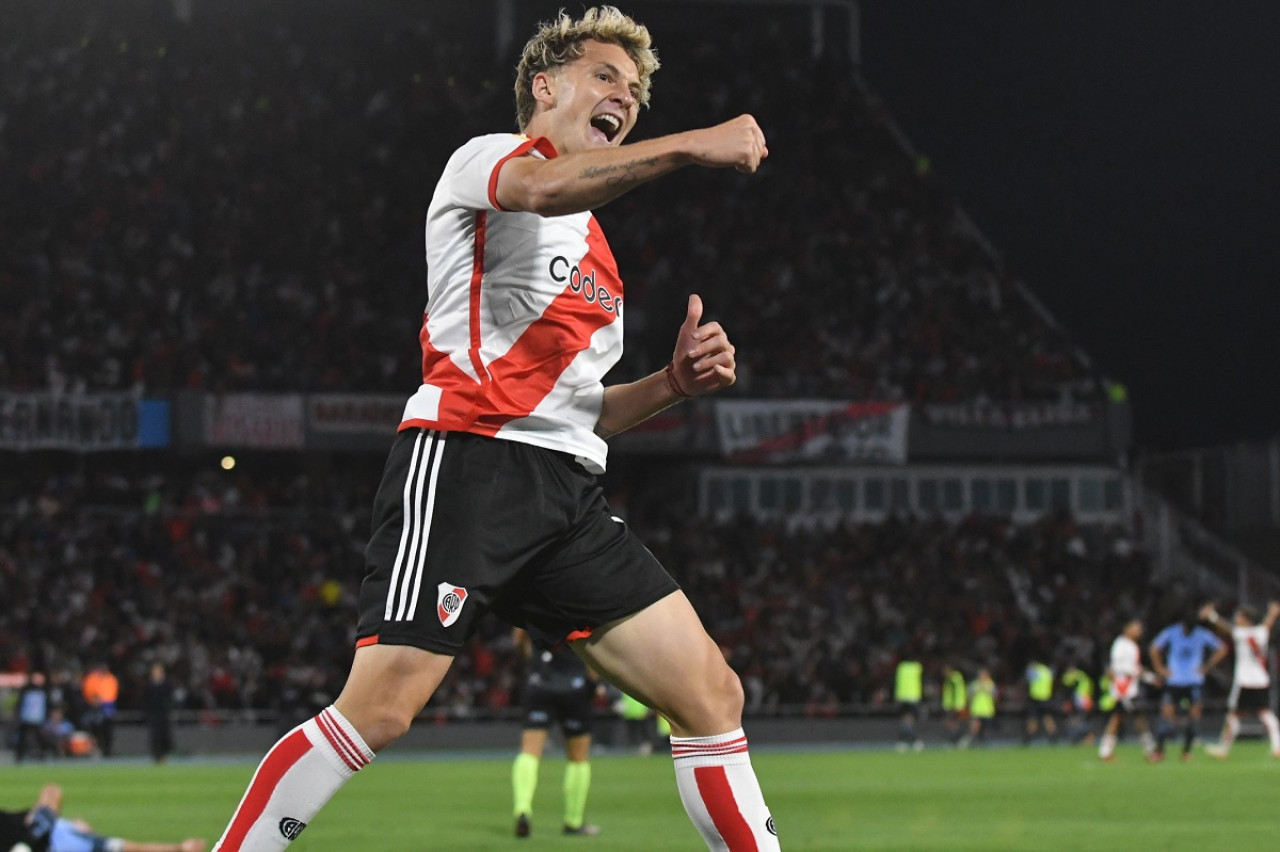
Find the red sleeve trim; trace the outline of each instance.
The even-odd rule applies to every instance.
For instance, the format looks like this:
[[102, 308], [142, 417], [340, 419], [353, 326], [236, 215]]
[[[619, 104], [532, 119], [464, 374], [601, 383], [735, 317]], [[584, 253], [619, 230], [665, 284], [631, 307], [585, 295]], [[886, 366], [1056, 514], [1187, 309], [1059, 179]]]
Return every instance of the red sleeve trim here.
[[556, 157], [558, 153], [551, 142], [543, 136], [535, 139], [528, 139], [498, 161], [491, 172], [488, 185], [488, 196], [490, 204], [497, 210], [506, 211], [498, 202], [496, 193], [499, 174], [502, 168], [510, 159], [525, 155], [531, 150], [535, 150], [548, 160]]

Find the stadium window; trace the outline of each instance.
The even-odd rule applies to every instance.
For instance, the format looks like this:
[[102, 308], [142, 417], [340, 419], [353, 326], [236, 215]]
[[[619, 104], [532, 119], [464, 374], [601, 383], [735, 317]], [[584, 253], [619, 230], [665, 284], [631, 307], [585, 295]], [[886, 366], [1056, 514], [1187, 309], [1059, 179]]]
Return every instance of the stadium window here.
[[1072, 509], [1071, 496], [1071, 481], [1067, 478], [1052, 478], [1049, 483], [1050, 491], [1050, 504], [1053, 509]]
[[730, 492], [727, 481], [720, 477], [712, 477], [708, 479], [707, 492], [707, 502], [709, 511], [713, 513], [720, 513], [730, 507]]
[[1101, 511], [1103, 507], [1103, 483], [1099, 478], [1091, 476], [1083, 476], [1078, 480], [1079, 511], [1086, 513], [1095, 513]]
[[840, 508], [837, 503], [835, 483], [828, 477], [814, 477], [810, 482], [810, 503], [812, 510], [822, 512], [829, 512]]
[[857, 508], [857, 504], [856, 481], [852, 479], [837, 480], [836, 487], [837, 503], [840, 509], [847, 512], [851, 512]]
[[944, 511], [955, 512], [964, 510], [964, 491], [962, 479], [954, 478], [943, 479], [942, 486], [942, 507]]
[[917, 496], [919, 509], [923, 512], [936, 512], [939, 507], [939, 481], [931, 478], [923, 478], [917, 481]]
[[991, 510], [994, 506], [993, 484], [991, 480], [983, 478], [976, 478], [970, 481], [970, 499], [973, 510], [977, 512], [986, 512]]
[[782, 498], [784, 511], [791, 513], [797, 512], [802, 508], [803, 500], [803, 483], [799, 477], [791, 476], [782, 479]]
[[911, 510], [909, 481], [904, 478], [894, 478], [889, 480], [889, 507], [891, 511]]
[[1024, 484], [1024, 505], [1027, 510], [1033, 512], [1044, 512], [1048, 505], [1048, 489], [1046, 480], [1041, 478], [1028, 478]]
[[996, 480], [995, 507], [998, 512], [1005, 514], [1014, 512], [1017, 507], [1017, 484], [1015, 480], [1010, 478]]
[[867, 511], [881, 512], [886, 509], [886, 499], [885, 480], [878, 478], [868, 478], [864, 484], [864, 504]]
[[777, 477], [765, 476], [759, 482], [759, 509], [768, 512], [774, 512], [781, 508], [782, 504], [781, 483]]
[[1118, 477], [1108, 477], [1103, 484], [1105, 509], [1114, 511], [1124, 508], [1124, 496], [1122, 480]]
[[736, 511], [743, 511], [752, 509], [751, 496], [751, 483], [748, 478], [740, 476], [730, 478], [730, 508]]

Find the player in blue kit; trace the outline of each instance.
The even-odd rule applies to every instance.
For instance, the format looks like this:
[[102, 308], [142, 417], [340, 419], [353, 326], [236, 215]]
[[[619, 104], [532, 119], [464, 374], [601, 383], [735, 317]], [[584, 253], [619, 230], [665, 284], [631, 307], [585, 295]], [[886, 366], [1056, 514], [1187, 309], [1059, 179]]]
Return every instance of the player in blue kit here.
[[1189, 615], [1180, 622], [1167, 627], [1158, 634], [1149, 647], [1153, 668], [1164, 682], [1160, 719], [1157, 726], [1157, 744], [1149, 759], [1156, 762], [1164, 759], [1164, 743], [1173, 732], [1179, 712], [1185, 712], [1186, 718], [1183, 728], [1183, 747], [1181, 758], [1184, 762], [1190, 760], [1192, 746], [1197, 735], [1203, 704], [1203, 687], [1206, 673], [1225, 657], [1229, 649], [1213, 632], [1199, 625], [1194, 615]]

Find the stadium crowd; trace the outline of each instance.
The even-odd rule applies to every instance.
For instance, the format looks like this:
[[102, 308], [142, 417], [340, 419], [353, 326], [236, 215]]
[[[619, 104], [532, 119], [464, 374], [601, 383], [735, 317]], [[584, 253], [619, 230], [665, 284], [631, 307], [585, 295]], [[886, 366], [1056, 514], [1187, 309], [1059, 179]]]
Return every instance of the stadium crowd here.
[[[184, 23], [170, 2], [87, 6], [62, 0], [12, 0], [0, 43], [0, 390], [372, 390], [411, 393], [419, 376], [417, 333], [424, 301], [421, 231], [428, 193], [451, 150], [473, 134], [511, 129], [509, 48], [497, 52], [480, 4], [451, 4], [447, 19], [385, 1], [329, 6], [232, 0], [196, 5], [197, 22]], [[739, 26], [730, 10], [707, 5], [721, 36], [712, 51], [697, 28], [651, 24], [668, 65], [656, 76], [655, 105], [638, 126], [642, 137], [753, 112], [769, 136], [771, 156], [755, 180], [701, 171], [659, 193], [640, 190], [599, 212], [626, 283], [628, 350], [618, 380], [659, 369], [671, 342], [646, 333], [681, 316], [686, 293], [696, 291], [740, 344], [738, 395], [932, 401], [1096, 399], [1098, 388], [1088, 361], [993, 257], [924, 159], [906, 151], [883, 108], [839, 55], [810, 56], [808, 15], [781, 11], [769, 25]], [[0, 672], [46, 670], [57, 683], [71, 683], [96, 660], [119, 675], [121, 711], [140, 710], [151, 663], [166, 665], [182, 711], [274, 711], [286, 721], [308, 717], [336, 695], [352, 654], [355, 600], [378, 460], [334, 457], [269, 465], [250, 476], [203, 473], [136, 457], [70, 466], [26, 458], [0, 484]], [[1015, 684], [1033, 652], [1088, 660], [1094, 667], [1124, 617], [1149, 599], [1149, 563], [1121, 530], [1084, 530], [1057, 514], [1020, 528], [1001, 518], [900, 518], [819, 529], [803, 522], [694, 518], [633, 498], [630, 520], [684, 585], [747, 687], [749, 712], [789, 708], [822, 715], [848, 705], [890, 705], [895, 661], [910, 652], [937, 670], [948, 660], [989, 667], [1002, 684]], [[519, 670], [506, 627], [490, 620], [425, 711], [457, 719], [510, 706]]]
[[[451, 3], [448, 17], [386, 1], [351, 5], [198, 3], [193, 24], [174, 17], [171, 3], [100, 5], [18, 0], [8, 4], [0, 46], [0, 363], [0, 389], [313, 390], [350, 389], [408, 391], [417, 375], [419, 308], [425, 302], [421, 231], [428, 193], [451, 150], [471, 135], [513, 128], [507, 61], [494, 62], [492, 23]], [[810, 58], [807, 14], [797, 9], [745, 28], [730, 10], [707, 6], [720, 34], [713, 49], [701, 39], [706, 24], [651, 23], [669, 65], [657, 77], [654, 109], [641, 120], [640, 135], [655, 135], [751, 110], [766, 129], [773, 155], [755, 181], [724, 173], [694, 173], [664, 192], [636, 192], [600, 212], [627, 285], [628, 373], [643, 374], [666, 362], [668, 342], [645, 334], [650, 317], [679, 318], [687, 291], [698, 289], [711, 310], [741, 341], [738, 394], [931, 401], [1093, 398], [1097, 392], [1088, 361], [999, 267], [922, 159], [906, 153], [884, 111], [839, 55]]]
[[[0, 514], [0, 579], [6, 591], [6, 617], [0, 624], [0, 671], [46, 670], [56, 680], [73, 682], [91, 661], [105, 661], [120, 678], [120, 709], [139, 711], [150, 665], [164, 663], [177, 690], [177, 709], [270, 712], [287, 718], [336, 694], [352, 654], [355, 600], [368, 526], [369, 457], [362, 456], [317, 472], [281, 467], [268, 475], [159, 473], [131, 480], [106, 464], [100, 474], [61, 475], [25, 497], [9, 495]], [[921, 660], [932, 674], [950, 662], [971, 672], [987, 666], [1000, 684], [1015, 690], [1027, 663], [1037, 658], [1100, 672], [1108, 645], [1129, 615], [1159, 611], [1146, 557], [1120, 529], [1082, 528], [1060, 513], [1020, 527], [993, 515], [956, 520], [904, 516], [828, 527], [803, 524], [802, 519], [698, 518], [670, 499], [670, 491], [655, 500], [627, 494], [617, 505], [685, 588], [746, 685], [749, 711], [830, 714], [855, 706], [892, 707], [894, 668], [903, 655]], [[512, 705], [520, 666], [505, 625], [490, 618], [425, 713], [445, 719], [492, 714]]]

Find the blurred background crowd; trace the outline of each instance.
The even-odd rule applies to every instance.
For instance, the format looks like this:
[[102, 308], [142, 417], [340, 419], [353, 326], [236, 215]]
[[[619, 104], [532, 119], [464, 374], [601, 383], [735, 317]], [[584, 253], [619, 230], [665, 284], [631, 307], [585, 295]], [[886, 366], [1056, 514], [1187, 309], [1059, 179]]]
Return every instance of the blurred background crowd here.
[[[0, 44], [0, 390], [414, 391], [419, 377], [417, 333], [425, 300], [421, 232], [429, 192], [450, 151], [472, 135], [513, 129], [510, 46], [496, 50], [480, 4], [450, 4], [450, 19], [405, 16], [396, 4], [202, 3], [199, 27], [185, 23], [170, 3], [107, 5], [23, 0], [6, 4]], [[687, 292], [697, 292], [738, 343], [739, 396], [926, 402], [1098, 400], [1101, 384], [1092, 364], [989, 248], [838, 49], [813, 58], [805, 14], [740, 27], [731, 9], [706, 6], [707, 29], [653, 27], [664, 58], [640, 138], [754, 113], [768, 136], [771, 156], [756, 179], [695, 170], [657, 191], [639, 190], [599, 213], [625, 279], [628, 352], [614, 379], [644, 375], [666, 363]], [[164, 664], [178, 710], [266, 712], [298, 718], [337, 695], [352, 652], [355, 600], [380, 456], [345, 454], [264, 459], [248, 473], [210, 472], [203, 460], [108, 456], [76, 459], [6, 453], [0, 491], [0, 672], [42, 672], [69, 697], [95, 662], [118, 676], [120, 711], [142, 713], [152, 664]], [[986, 666], [1011, 689], [1033, 656], [1097, 669], [1121, 622], [1151, 600], [1151, 564], [1129, 529], [1081, 526], [1059, 511], [1022, 526], [996, 515], [951, 519], [895, 515], [880, 523], [696, 516], [678, 470], [658, 488], [610, 481], [621, 511], [682, 583], [747, 687], [748, 712], [832, 713], [891, 704], [896, 661], [910, 654], [938, 674], [944, 665]], [[453, 719], [500, 711], [514, 702], [519, 669], [505, 625], [487, 622], [426, 711]]]

